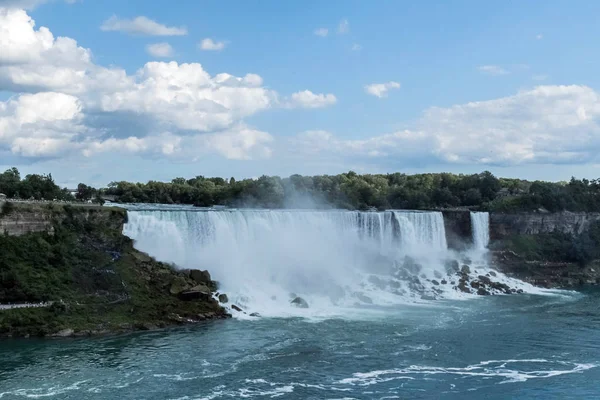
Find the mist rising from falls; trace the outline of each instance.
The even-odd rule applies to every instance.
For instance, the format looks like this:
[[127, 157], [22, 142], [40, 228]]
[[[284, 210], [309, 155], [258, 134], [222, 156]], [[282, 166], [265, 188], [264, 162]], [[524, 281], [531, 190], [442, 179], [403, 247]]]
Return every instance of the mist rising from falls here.
[[[311, 312], [328, 312], [333, 308], [354, 307], [358, 305], [389, 305], [438, 298], [449, 298], [464, 296], [455, 290], [456, 270], [448, 269], [448, 258], [463, 257], [448, 250], [442, 212], [393, 211], [379, 212], [270, 210], [182, 211], [164, 211], [129, 211], [124, 233], [135, 240], [137, 248], [163, 261], [174, 263], [183, 268], [207, 269], [232, 301], [250, 311], [257, 311], [264, 315], [290, 315], [307, 311], [295, 309], [288, 304], [292, 295], [300, 295], [309, 302]], [[478, 240], [484, 238], [485, 218], [476, 214]], [[487, 266], [471, 264], [483, 271]], [[477, 245], [488, 244], [482, 239]]]

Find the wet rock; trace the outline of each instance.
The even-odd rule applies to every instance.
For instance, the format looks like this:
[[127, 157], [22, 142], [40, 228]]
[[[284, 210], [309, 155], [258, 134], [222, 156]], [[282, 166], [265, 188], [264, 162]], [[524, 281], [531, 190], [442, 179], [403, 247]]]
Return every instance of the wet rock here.
[[498, 290], [503, 292], [506, 294], [510, 294], [512, 293], [510, 288], [508, 285], [498, 282], [491, 282], [490, 287], [496, 290]]
[[457, 283], [455, 281], [451, 281], [450, 283], [451, 285], [455, 285]]
[[139, 251], [136, 251], [132, 252], [133, 257], [138, 261], [143, 263], [147, 263], [152, 261], [151, 257], [147, 254]]
[[235, 310], [239, 312], [243, 312], [243, 310], [241, 308], [234, 304], [233, 303], [231, 307], [234, 311]]
[[409, 271], [403, 268], [400, 268], [394, 275], [396, 278], [405, 280], [410, 278], [412, 275]]
[[519, 294], [521, 294], [525, 292], [521, 289], [518, 289], [517, 292]]
[[470, 274], [471, 270], [470, 272], [470, 267], [467, 265], [463, 265], [461, 268], [460, 272], [463, 274], [468, 274], [466, 275]]
[[442, 281], [441, 279], [441, 284], [444, 285], [446, 285], [448, 283], [444, 278]]
[[492, 277], [496, 277], [497, 276], [496, 272], [492, 271], [489, 271], [489, 273]]
[[252, 313], [248, 316], [255, 317], [261, 317], [261, 315], [259, 313], [255, 312], [253, 313]]
[[480, 282], [476, 281], [472, 281], [470, 284], [471, 287], [475, 289], [481, 288], [479, 287], [481, 286]]
[[189, 273], [189, 277], [197, 283], [201, 283], [208, 284], [212, 283], [212, 280], [209, 272], [205, 270], [203, 270], [191, 269]]
[[223, 304], [229, 303], [228, 302], [229, 300], [227, 295], [225, 294], [219, 294], [218, 297], [219, 302]]
[[436, 297], [431, 295], [429, 295], [425, 294], [421, 296], [422, 301], [423, 300], [427, 300], [431, 301], [432, 300], [436, 300]]
[[51, 335], [53, 337], [68, 337], [73, 336], [74, 332], [74, 330], [72, 329], [63, 329]]
[[158, 329], [158, 326], [155, 325], [150, 323], [142, 323], [137, 325], [136, 324], [136, 328], [140, 330], [151, 331], [149, 330], [154, 330]]
[[176, 295], [190, 289], [191, 286], [187, 283], [186, 279], [180, 276], [175, 276], [177, 277], [174, 277], [171, 283], [170, 288], [169, 290], [171, 294]]
[[309, 306], [307, 302], [303, 298], [299, 297], [295, 297], [290, 303], [299, 308], [308, 308]]
[[459, 271], [460, 270], [459, 263], [457, 260], [449, 260], [445, 262], [445, 266], [446, 270], [449, 274], [452, 274]]
[[490, 278], [482, 275], [479, 275], [478, 278], [482, 283], [486, 285], [490, 285], [492, 282]]
[[437, 285], [441, 284], [436, 280], [432, 280], [431, 283], [437, 286]]
[[442, 274], [439, 271], [435, 270], [434, 271], [434, 277], [438, 279], [441, 279], [442, 278]]
[[187, 301], [198, 299], [206, 300], [208, 301], [212, 298], [211, 294], [211, 290], [204, 284], [200, 284], [188, 290], [184, 291], [179, 294], [180, 299]]
[[490, 295], [490, 292], [483, 288], [479, 288], [477, 291], [477, 294], [480, 295]]
[[461, 280], [458, 285], [457, 288], [462, 292], [467, 293], [471, 293], [470, 289], [468, 288], [466, 280]]

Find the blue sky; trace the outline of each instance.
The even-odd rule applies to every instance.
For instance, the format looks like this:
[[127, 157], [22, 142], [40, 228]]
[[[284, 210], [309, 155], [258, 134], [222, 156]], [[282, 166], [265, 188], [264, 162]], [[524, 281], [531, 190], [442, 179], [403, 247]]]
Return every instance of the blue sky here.
[[358, 172], [476, 172], [488, 169], [500, 176], [555, 180], [567, 179], [572, 175], [591, 178], [600, 176], [597, 155], [600, 148], [600, 110], [598, 49], [600, 2], [539, 1], [523, 2], [438, 1], [412, 2], [386, 1], [128, 1], [0, 0], [0, 39], [0, 72], [0, 169], [15, 165], [25, 172], [52, 172], [59, 184], [72, 185], [82, 181], [101, 186], [113, 180], [168, 180], [176, 176], [205, 175], [247, 177], [273, 175], [338, 173], [352, 169]]

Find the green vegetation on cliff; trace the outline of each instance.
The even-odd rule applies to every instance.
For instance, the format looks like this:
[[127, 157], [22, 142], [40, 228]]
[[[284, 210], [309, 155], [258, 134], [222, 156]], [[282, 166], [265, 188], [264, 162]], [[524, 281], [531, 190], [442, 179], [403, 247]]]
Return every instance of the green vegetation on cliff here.
[[31, 212], [43, 211], [50, 214], [53, 222], [53, 233], [40, 232], [19, 236], [0, 235], [0, 304], [52, 302], [51, 307], [0, 310], [0, 335], [47, 335], [66, 329], [81, 333], [87, 333], [162, 326], [189, 320], [200, 320], [225, 314], [209, 294], [184, 302], [179, 293], [196, 285], [187, 272], [177, 272], [170, 266], [156, 261], [134, 249], [131, 240], [121, 234], [122, 225], [126, 217], [124, 210], [114, 208], [61, 206], [49, 205], [21, 205], [19, 212], [29, 208]]
[[571, 234], [557, 231], [532, 235], [513, 235], [506, 239], [494, 243], [493, 249], [498, 250], [508, 250], [528, 261], [567, 262], [572, 263], [576, 263], [583, 266], [595, 260], [600, 259], [600, 222], [593, 222], [585, 231], [580, 234]]

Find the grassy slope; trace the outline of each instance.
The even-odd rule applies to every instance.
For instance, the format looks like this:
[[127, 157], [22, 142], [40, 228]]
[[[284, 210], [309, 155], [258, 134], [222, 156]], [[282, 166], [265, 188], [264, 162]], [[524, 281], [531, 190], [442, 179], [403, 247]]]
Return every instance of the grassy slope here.
[[182, 272], [177, 272], [170, 266], [156, 261], [134, 249], [131, 240], [121, 234], [122, 223], [126, 217], [124, 210], [95, 207], [80, 207], [39, 205], [29, 208], [19, 205], [20, 211], [43, 212], [50, 213], [54, 226], [54, 235], [35, 233], [19, 237], [0, 236], [0, 303], [18, 303], [46, 301], [54, 302], [53, 306], [46, 308], [5, 310], [0, 312], [0, 335], [48, 335], [67, 328], [82, 333], [148, 328], [181, 322], [182, 318], [196, 320], [203, 319], [213, 313], [222, 316], [224, 312], [215, 301], [182, 301], [169, 291], [174, 280], [185, 281], [189, 287], [195, 284]]

